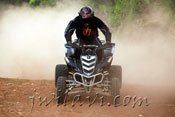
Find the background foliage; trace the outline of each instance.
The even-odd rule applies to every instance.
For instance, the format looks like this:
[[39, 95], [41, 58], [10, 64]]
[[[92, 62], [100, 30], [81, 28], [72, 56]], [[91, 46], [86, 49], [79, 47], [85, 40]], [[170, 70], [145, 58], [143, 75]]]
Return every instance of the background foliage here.
[[[109, 22], [111, 22], [115, 26], [119, 26], [123, 20], [129, 20], [134, 18], [142, 14], [143, 12], [148, 11], [148, 9], [152, 4], [157, 3], [158, 5], [165, 6], [165, 7], [171, 9], [174, 13], [175, 11], [175, 0], [85, 0], [80, 0], [78, 1], [83, 2], [95, 9], [95, 11], [103, 17]], [[0, 3], [6, 4], [10, 4], [18, 6], [22, 5], [23, 3], [28, 4], [34, 7], [45, 7], [49, 6], [52, 7], [56, 5], [59, 5], [59, 2], [65, 1], [68, 2], [71, 0], [1, 0]]]

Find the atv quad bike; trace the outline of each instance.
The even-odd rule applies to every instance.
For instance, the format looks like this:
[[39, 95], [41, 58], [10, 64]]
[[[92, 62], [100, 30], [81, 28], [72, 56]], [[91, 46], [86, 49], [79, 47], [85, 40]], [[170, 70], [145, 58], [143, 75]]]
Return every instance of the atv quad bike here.
[[60, 104], [64, 103], [65, 95], [66, 94], [70, 94], [83, 93], [83, 92], [88, 93], [94, 92], [99, 94], [111, 96], [111, 99], [120, 94], [120, 91], [122, 79], [122, 71], [121, 66], [117, 65], [111, 65], [113, 58], [114, 49], [115, 45], [114, 43], [108, 44], [102, 44], [101, 46], [93, 45], [85, 45], [81, 46], [77, 43], [75, 42], [71, 44], [65, 44], [66, 51], [65, 62], [66, 60], [66, 65], [61, 64], [57, 65], [56, 64], [55, 77], [55, 81], [56, 91], [58, 99], [58, 103]]

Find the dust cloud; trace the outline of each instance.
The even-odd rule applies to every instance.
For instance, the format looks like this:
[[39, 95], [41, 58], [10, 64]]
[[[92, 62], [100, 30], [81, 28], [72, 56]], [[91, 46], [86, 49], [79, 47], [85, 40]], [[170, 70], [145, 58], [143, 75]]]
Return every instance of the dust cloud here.
[[154, 6], [150, 11], [142, 15], [142, 17], [137, 20], [131, 22], [127, 22], [121, 26], [118, 32], [116, 51], [114, 63], [121, 64], [123, 69], [123, 81], [128, 83], [144, 85], [148, 85], [152, 86], [153, 85], [165, 86], [170, 86], [175, 88], [175, 25], [172, 12], [162, 8]]
[[[64, 31], [66, 27], [70, 20], [74, 18], [78, 14], [79, 8], [83, 5], [73, 5], [62, 3], [58, 7], [50, 8], [32, 8], [28, 6], [16, 7], [11, 6], [1, 12], [0, 16], [0, 77], [12, 78], [35, 79], [54, 79], [54, 75], [55, 65], [64, 62], [64, 43], [65, 45]], [[69, 7], [69, 9], [66, 8]]]
[[[64, 45], [65, 41], [64, 36], [64, 31], [66, 26], [68, 22], [76, 16], [79, 9], [82, 5], [80, 4], [75, 6], [71, 5], [67, 5], [59, 5], [62, 7], [48, 8], [32, 8], [24, 6], [22, 7], [11, 7], [7, 10], [1, 11], [0, 24], [0, 77], [18, 78], [31, 79], [54, 79], [54, 73], [55, 65], [60, 63], [64, 63]], [[175, 43], [175, 24], [171, 18], [172, 13], [161, 9], [162, 8], [155, 8], [149, 13], [145, 13], [140, 19], [130, 22], [123, 23], [123, 24], [118, 31], [112, 29], [113, 37], [113, 42], [116, 38], [116, 52], [114, 58], [113, 64], [118, 64], [122, 65], [123, 71], [123, 82], [127, 82], [136, 84], [159, 85], [175, 85], [175, 62], [174, 64], [175, 54], [174, 56], [175, 51], [174, 47]], [[64, 9], [68, 7], [70, 9]]]

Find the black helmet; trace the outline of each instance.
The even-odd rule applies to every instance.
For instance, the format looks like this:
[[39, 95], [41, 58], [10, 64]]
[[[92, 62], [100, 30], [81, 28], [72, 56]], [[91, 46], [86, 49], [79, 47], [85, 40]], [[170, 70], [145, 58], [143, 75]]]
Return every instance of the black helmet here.
[[94, 12], [92, 8], [88, 6], [85, 6], [81, 8], [79, 12], [79, 16], [83, 19], [87, 19], [93, 17], [94, 16]]

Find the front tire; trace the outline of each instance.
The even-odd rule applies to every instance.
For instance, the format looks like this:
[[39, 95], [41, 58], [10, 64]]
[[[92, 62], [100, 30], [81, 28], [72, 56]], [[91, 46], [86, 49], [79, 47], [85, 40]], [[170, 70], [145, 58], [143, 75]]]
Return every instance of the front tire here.
[[56, 88], [57, 86], [56, 91], [58, 100], [57, 101], [58, 104], [63, 104], [64, 103], [66, 88], [66, 77], [60, 76], [59, 78], [58, 76], [57, 84]]
[[122, 83], [122, 67], [119, 65], [112, 65], [111, 67], [110, 65], [109, 72], [109, 77], [111, 80], [112, 82], [112, 78], [118, 78], [118, 79], [120, 83], [118, 84], [120, 87], [121, 89]]
[[111, 80], [111, 92], [112, 100], [115, 96], [120, 95], [120, 82], [119, 78], [113, 77]]
[[55, 87], [57, 87], [57, 83], [58, 77], [63, 76], [63, 77], [67, 77], [68, 73], [68, 69], [67, 65], [59, 64], [61, 65], [56, 65], [55, 72]]
[[[109, 76], [111, 83], [111, 100], [113, 101], [116, 95], [117, 97], [119, 95], [120, 97], [120, 91], [122, 80], [122, 70], [121, 66], [117, 65], [112, 65], [109, 69]], [[121, 99], [117, 99], [117, 102], [116, 103], [118, 104], [120, 100]]]

